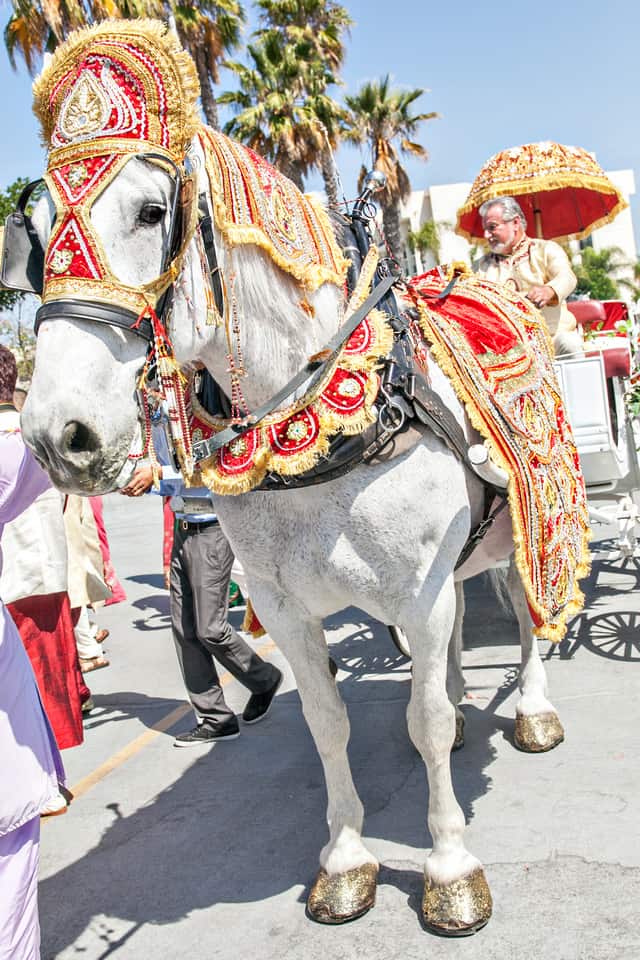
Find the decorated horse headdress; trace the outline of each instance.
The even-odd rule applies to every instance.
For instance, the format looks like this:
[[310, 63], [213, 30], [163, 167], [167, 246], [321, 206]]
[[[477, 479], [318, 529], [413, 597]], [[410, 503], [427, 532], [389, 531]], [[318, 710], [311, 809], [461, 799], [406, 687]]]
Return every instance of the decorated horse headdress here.
[[[195, 227], [198, 202], [190, 175], [189, 149], [197, 133], [204, 153], [215, 220], [228, 246], [249, 243], [260, 245], [271, 258], [309, 291], [326, 282], [342, 284], [347, 265], [338, 248], [325, 211], [255, 153], [201, 124], [197, 111], [199, 87], [195, 65], [175, 34], [156, 20], [109, 21], [75, 32], [58, 50], [34, 85], [34, 105], [49, 152], [46, 180], [58, 213], [45, 258], [43, 302], [48, 305], [65, 298], [112, 304], [115, 309], [140, 314], [149, 303], [153, 306], [178, 273], [182, 255]], [[133, 154], [167, 168], [176, 179], [170, 253], [161, 276], [144, 287], [126, 287], [113, 273], [90, 218], [93, 204]], [[44, 313], [54, 315], [53, 305]]]
[[[34, 84], [34, 110], [42, 125], [43, 137], [49, 149], [48, 166], [45, 178], [58, 213], [44, 263], [44, 304], [67, 297], [108, 303], [139, 315], [150, 301], [153, 305], [174, 277], [176, 257], [183, 251], [195, 225], [196, 204], [185, 159], [188, 147], [200, 124], [197, 111], [199, 85], [193, 60], [181, 47], [178, 38], [159, 22], [140, 20], [132, 21], [107, 21], [89, 29], [77, 31], [62, 45]], [[160, 276], [145, 288], [129, 288], [115, 277], [90, 219], [92, 205], [134, 153], [166, 168], [177, 179], [172, 229], [174, 246]]]

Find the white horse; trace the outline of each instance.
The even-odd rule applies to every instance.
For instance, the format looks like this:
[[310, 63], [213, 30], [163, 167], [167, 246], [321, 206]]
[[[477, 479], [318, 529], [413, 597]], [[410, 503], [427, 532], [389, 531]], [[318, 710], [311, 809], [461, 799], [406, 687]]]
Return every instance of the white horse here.
[[[305, 716], [323, 764], [327, 784], [329, 839], [320, 856], [321, 869], [309, 897], [309, 913], [318, 920], [335, 923], [361, 914], [374, 903], [377, 862], [362, 840], [363, 808], [352, 779], [347, 756], [350, 723], [328, 666], [322, 620], [352, 603], [383, 622], [399, 624], [408, 637], [413, 659], [412, 693], [408, 710], [409, 732], [426, 765], [429, 782], [428, 823], [434, 846], [425, 863], [424, 920], [439, 932], [456, 933], [480, 929], [491, 913], [491, 896], [479, 861], [464, 847], [464, 817], [453, 793], [449, 759], [456, 729], [454, 704], [462, 697], [461, 673], [455, 656], [446, 675], [449, 638], [462, 628], [462, 571], [453, 570], [471, 529], [481, 518], [484, 488], [439, 439], [426, 430], [412, 448], [388, 463], [360, 467], [328, 483], [301, 489], [215, 497], [220, 522], [247, 574], [252, 599], [266, 628], [284, 652], [295, 674]], [[60, 489], [88, 494], [106, 493], [125, 484], [134, 466], [128, 455], [140, 434], [136, 389], [146, 345], [138, 336], [112, 326], [69, 317], [43, 322], [39, 330], [34, 378], [21, 422], [25, 438]], [[246, 376], [242, 386], [250, 410], [269, 400], [336, 333], [341, 321], [343, 291], [327, 283], [306, 298], [314, 310], [313, 323], [302, 306], [299, 285], [255, 246], [228, 247], [216, 229], [215, 243], [223, 277], [234, 275]], [[92, 220], [115, 273], [126, 285], [141, 286], [158, 276], [164, 256], [174, 184], [166, 169], [134, 156], [100, 196], [92, 209]], [[228, 350], [222, 326], [206, 326], [204, 292], [209, 281], [193, 241], [183, 260], [170, 330], [176, 356], [185, 366], [203, 363], [219, 383], [226, 383]], [[546, 696], [545, 679], [521, 584], [510, 578], [520, 626], [523, 656], [517, 713], [529, 731], [520, 744], [539, 750], [550, 746], [548, 722], [558, 716]], [[513, 551], [507, 510], [465, 566], [472, 575]], [[433, 383], [463, 425], [465, 416], [444, 375], [431, 363]], [[42, 204], [35, 219], [46, 243], [46, 217]], [[197, 189], [208, 190], [204, 176]]]

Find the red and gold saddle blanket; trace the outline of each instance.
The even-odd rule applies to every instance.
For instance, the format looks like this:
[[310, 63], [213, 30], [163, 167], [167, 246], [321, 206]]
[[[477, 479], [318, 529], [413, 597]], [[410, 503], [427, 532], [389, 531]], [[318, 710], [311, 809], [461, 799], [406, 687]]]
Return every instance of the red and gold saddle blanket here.
[[508, 493], [516, 556], [537, 636], [556, 641], [565, 636], [567, 620], [582, 608], [584, 598], [577, 581], [589, 572], [589, 533], [586, 493], [577, 452], [555, 376], [551, 341], [539, 313], [521, 296], [468, 273], [466, 267], [458, 268], [459, 277], [448, 297], [438, 300], [455, 270], [442, 267], [409, 280], [407, 297], [419, 311], [419, 325], [435, 360], [451, 382], [472, 423], [484, 438], [494, 462], [509, 475]]
[[292, 182], [251, 149], [228, 138], [218, 131], [203, 127], [200, 136], [205, 154], [216, 223], [230, 247], [242, 244], [256, 244], [265, 251], [276, 264], [299, 281], [305, 290], [313, 291], [326, 282], [343, 285], [348, 264], [337, 244], [327, 212], [321, 204], [311, 197], [300, 192]]
[[[406, 288], [407, 305], [417, 306], [419, 331], [413, 331], [452, 383], [472, 423], [486, 441], [492, 458], [509, 476], [508, 492], [517, 561], [537, 635], [557, 641], [565, 634], [567, 619], [581, 609], [584, 599], [577, 582], [589, 569], [587, 503], [579, 461], [554, 374], [551, 342], [538, 312], [525, 300], [459, 267], [457, 282], [447, 297], [438, 301], [454, 271], [441, 268], [409, 281]], [[202, 463], [191, 480], [221, 494], [238, 494], [258, 487], [268, 472], [287, 476], [300, 475], [315, 465], [337, 433], [358, 434], [375, 420], [380, 364], [392, 348], [393, 334], [388, 318], [375, 309], [360, 323], [313, 392], [269, 417]], [[188, 397], [192, 441], [206, 438], [228, 426], [228, 421], [210, 417], [193, 396]], [[356, 310], [368, 292], [376, 260], [368, 258], [346, 315]]]

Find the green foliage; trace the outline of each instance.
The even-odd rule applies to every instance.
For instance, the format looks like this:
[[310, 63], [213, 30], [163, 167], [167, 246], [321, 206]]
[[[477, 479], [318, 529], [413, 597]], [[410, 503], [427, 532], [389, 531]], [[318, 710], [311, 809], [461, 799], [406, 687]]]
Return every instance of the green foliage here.
[[438, 116], [434, 113], [414, 113], [414, 104], [426, 91], [420, 87], [409, 90], [394, 89], [391, 85], [389, 74], [378, 81], [364, 83], [356, 95], [345, 97], [348, 113], [343, 132], [344, 139], [354, 144], [369, 147], [372, 168], [384, 173], [387, 185], [375, 198], [381, 205], [386, 242], [397, 262], [402, 263], [402, 243], [400, 229], [400, 203], [409, 196], [411, 189], [410, 179], [400, 161], [400, 155], [408, 155], [425, 160], [429, 157], [426, 148], [415, 139], [420, 125], [425, 122]]
[[586, 247], [582, 252], [581, 263], [575, 270], [578, 281], [575, 294], [590, 296], [593, 300], [602, 300], [617, 299], [621, 296], [616, 275], [618, 271], [626, 266], [622, 252], [619, 248], [613, 247], [597, 251], [590, 247]]
[[258, 151], [302, 188], [304, 175], [312, 168], [321, 167], [330, 202], [335, 200], [335, 172], [326, 157], [337, 142], [345, 111], [328, 93], [330, 86], [340, 83], [338, 72], [344, 58], [343, 35], [352, 23], [344, 7], [326, 0], [258, 0], [261, 27], [255, 32], [247, 50], [249, 63], [227, 62], [226, 66], [234, 72], [239, 82], [239, 89], [224, 92], [217, 101], [230, 106], [236, 115], [225, 126], [225, 131]]
[[449, 225], [444, 223], [438, 223], [432, 220], [426, 220], [416, 232], [410, 231], [408, 235], [408, 243], [411, 250], [417, 250], [422, 254], [432, 254], [436, 263], [440, 263], [440, 232], [442, 228]]

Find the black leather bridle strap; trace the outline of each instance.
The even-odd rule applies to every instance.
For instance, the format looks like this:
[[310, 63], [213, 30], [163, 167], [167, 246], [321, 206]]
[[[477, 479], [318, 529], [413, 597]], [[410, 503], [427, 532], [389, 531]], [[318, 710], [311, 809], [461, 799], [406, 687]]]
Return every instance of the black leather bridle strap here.
[[34, 326], [36, 335], [43, 321], [60, 319], [72, 319], [104, 323], [132, 332], [148, 342], [153, 341], [153, 330], [150, 322], [147, 318], [140, 319], [135, 313], [114, 305], [88, 301], [66, 300], [61, 299], [50, 301], [42, 305], [37, 311]]
[[397, 278], [391, 275], [382, 279], [362, 305], [338, 331], [322, 350], [322, 360], [309, 360], [303, 369], [267, 402], [244, 418], [241, 422], [234, 424], [212, 437], [193, 444], [193, 460], [197, 463], [213, 455], [217, 450], [253, 429], [267, 416], [279, 407], [298, 390], [303, 387], [305, 392], [309, 390], [321, 379], [329, 365], [334, 361], [339, 350], [356, 328], [395, 283]]
[[209, 277], [217, 311], [220, 316], [224, 317], [224, 295], [214, 238], [212, 218], [206, 194], [201, 192], [198, 203], [198, 220], [209, 272]]

